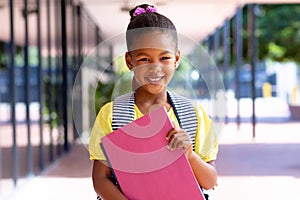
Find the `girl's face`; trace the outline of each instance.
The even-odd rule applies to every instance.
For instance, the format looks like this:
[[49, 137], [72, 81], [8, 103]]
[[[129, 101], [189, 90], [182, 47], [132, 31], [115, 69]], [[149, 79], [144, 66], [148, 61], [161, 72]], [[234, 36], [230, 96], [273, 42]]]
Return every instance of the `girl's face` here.
[[177, 66], [178, 66], [180, 57], [180, 52], [176, 50], [176, 46], [173, 38], [169, 34], [158, 32], [152, 32], [150, 33], [145, 33], [140, 36], [134, 40], [134, 43], [131, 47], [132, 50], [125, 55], [127, 65], [130, 70], [134, 72], [134, 77], [135, 89], [138, 88], [152, 94], [158, 94], [164, 91], [171, 79]]

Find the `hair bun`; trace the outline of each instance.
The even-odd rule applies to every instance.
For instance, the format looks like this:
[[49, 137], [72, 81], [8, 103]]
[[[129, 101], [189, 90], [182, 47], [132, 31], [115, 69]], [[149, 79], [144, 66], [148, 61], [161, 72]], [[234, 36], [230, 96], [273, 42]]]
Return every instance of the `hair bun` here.
[[137, 16], [141, 14], [152, 12], [156, 12], [156, 8], [152, 5], [146, 4], [142, 4], [140, 5], [139, 5], [129, 11], [129, 12], [131, 19], [131, 20]]

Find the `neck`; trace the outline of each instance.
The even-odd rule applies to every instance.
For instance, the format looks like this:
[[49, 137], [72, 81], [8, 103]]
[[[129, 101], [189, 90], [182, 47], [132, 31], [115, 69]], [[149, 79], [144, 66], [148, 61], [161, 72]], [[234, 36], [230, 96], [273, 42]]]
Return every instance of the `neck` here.
[[148, 93], [147, 92], [140, 89], [137, 89], [135, 93], [135, 103], [143, 114], [147, 114], [148, 113], [152, 110], [160, 106], [165, 106], [168, 111], [171, 107], [168, 101], [167, 94], [166, 90], [165, 90], [158, 94], [154, 94]]

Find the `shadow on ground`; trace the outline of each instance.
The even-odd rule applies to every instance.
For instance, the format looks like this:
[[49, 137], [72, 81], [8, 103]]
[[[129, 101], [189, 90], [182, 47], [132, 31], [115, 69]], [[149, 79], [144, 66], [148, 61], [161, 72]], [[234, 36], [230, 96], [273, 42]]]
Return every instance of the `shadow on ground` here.
[[300, 151], [300, 144], [278, 144], [254, 143], [252, 144], [221, 144], [219, 148], [219, 153], [218, 158], [216, 162], [219, 176], [292, 176], [300, 179], [300, 160], [298, 154]]

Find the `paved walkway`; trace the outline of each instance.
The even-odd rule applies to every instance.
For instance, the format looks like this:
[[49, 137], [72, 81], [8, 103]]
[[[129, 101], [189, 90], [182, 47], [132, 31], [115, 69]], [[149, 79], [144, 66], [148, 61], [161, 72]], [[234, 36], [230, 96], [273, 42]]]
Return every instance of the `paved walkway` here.
[[219, 174], [219, 183], [217, 189], [211, 192], [212, 199], [219, 200], [246, 200], [250, 199], [265, 200], [279, 200], [283, 199], [296, 200], [300, 200], [300, 160], [299, 156], [300, 148], [300, 123], [278, 124], [258, 124], [256, 128], [257, 132], [255, 139], [252, 139], [252, 129], [251, 125], [242, 125], [239, 131], [236, 131], [236, 126], [232, 124], [225, 127], [224, 132], [222, 136], [219, 155], [217, 162], [217, 166]]
[[[276, 124], [258, 124], [256, 128], [258, 134], [254, 140], [252, 137], [252, 128], [250, 124], [242, 124], [239, 131], [234, 123], [224, 126], [223, 133], [220, 143], [220, 151], [217, 166], [219, 174], [218, 186], [210, 194], [212, 200], [246, 200], [250, 199], [263, 200], [277, 200], [281, 199], [300, 200], [300, 161], [299, 157], [300, 147], [300, 122], [296, 123]], [[33, 200], [54, 200], [66, 199], [79, 200], [94, 200], [95, 196], [90, 176], [91, 172], [91, 163], [88, 159], [88, 153], [83, 145], [76, 145], [70, 153], [64, 156], [45, 171], [41, 176], [30, 179], [27, 183], [20, 186], [16, 193], [8, 198], [11, 200], [28, 199]]]

